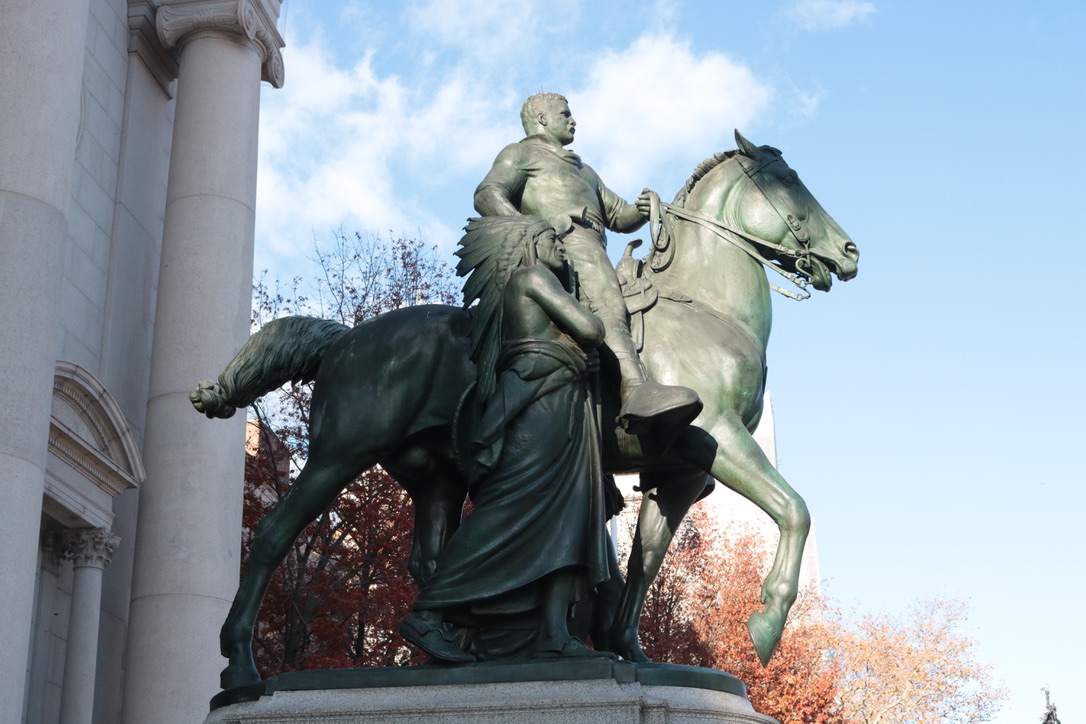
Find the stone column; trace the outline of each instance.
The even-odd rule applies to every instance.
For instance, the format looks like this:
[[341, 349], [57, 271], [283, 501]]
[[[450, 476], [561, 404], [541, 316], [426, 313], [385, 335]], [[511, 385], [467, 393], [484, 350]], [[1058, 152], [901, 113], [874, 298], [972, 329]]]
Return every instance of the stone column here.
[[202, 722], [211, 696], [218, 690], [218, 673], [225, 663], [218, 653], [218, 632], [238, 583], [245, 415], [226, 421], [211, 421], [193, 411], [187, 395], [199, 380], [217, 375], [249, 335], [260, 80], [282, 83], [281, 41], [275, 29], [280, 0], [178, 0], [161, 6], [156, 20], [162, 44], [181, 51], [157, 304], [144, 457], [148, 476], [141, 488], [133, 577], [123, 714], [125, 724]]
[[59, 290], [75, 153], [80, 121], [80, 96], [88, 17], [88, 0], [5, 0], [0, 15], [0, 232], [0, 385], [4, 398], [5, 421], [0, 422], [0, 488], [4, 496], [0, 511], [0, 637], [6, 654], [0, 658], [0, 721], [21, 721], [36, 576], [59, 308]]
[[63, 545], [65, 557], [73, 560], [74, 574], [59, 723], [64, 724], [92, 724], [93, 713], [103, 573], [119, 543], [120, 539], [103, 528], [65, 531]]

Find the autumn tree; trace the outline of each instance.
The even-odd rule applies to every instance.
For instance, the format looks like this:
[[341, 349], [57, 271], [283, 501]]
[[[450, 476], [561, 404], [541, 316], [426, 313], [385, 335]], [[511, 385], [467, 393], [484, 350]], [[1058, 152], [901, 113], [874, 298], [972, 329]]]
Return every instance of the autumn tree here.
[[726, 671], [736, 676], [746, 684], [750, 701], [757, 711], [774, 717], [783, 724], [845, 724], [837, 698], [837, 665], [825, 655], [834, 640], [828, 617], [829, 609], [814, 584], [803, 590], [790, 611], [784, 633], [773, 657], [767, 666], [761, 665], [744, 624], [751, 614], [761, 609], [760, 587], [769, 567], [770, 555], [764, 539], [750, 530], [723, 533], [701, 513], [695, 520], [707, 529], [704, 536], [709, 544], [705, 551], [704, 575], [695, 594], [700, 614], [693, 620], [708, 655], [698, 664]]
[[710, 653], [695, 622], [699, 595], [710, 565], [706, 557], [707, 543], [703, 531], [707, 527], [689, 519], [681, 525], [670, 547], [664, 565], [648, 590], [640, 623], [640, 642], [643, 650], [652, 661], [688, 665], [698, 665], [709, 658]]
[[[761, 609], [759, 590], [769, 564], [768, 552], [760, 535], [749, 531], [722, 531], [701, 506], [695, 506], [681, 524], [658, 576], [648, 590], [640, 625], [640, 639], [643, 650], [654, 661], [708, 667], [732, 673], [747, 685], [749, 699], [757, 711], [775, 717], [783, 724], [844, 724], [836, 698], [836, 666], [825, 657], [830, 638], [824, 603], [814, 590], [804, 591], [791, 611], [785, 634], [768, 668], [760, 664], [744, 624], [751, 612]], [[625, 559], [636, 522], [636, 505], [628, 505], [620, 532], [620, 558]]]
[[733, 674], [746, 684], [753, 708], [786, 724], [975, 724], [993, 719], [1008, 692], [992, 680], [991, 667], [977, 662], [974, 642], [962, 632], [968, 607], [961, 601], [934, 599], [914, 602], [905, 616], [843, 614], [811, 590], [803, 591], [790, 613], [782, 640], [768, 666], [760, 665], [744, 625], [750, 614], [762, 607], [758, 591], [770, 563], [768, 550], [759, 535], [743, 531], [722, 531], [696, 506], [678, 532], [659, 576], [650, 588], [641, 622], [641, 643], [652, 660], [709, 667]]
[[[413, 526], [413, 508], [409, 497], [388, 474], [377, 466], [353, 481], [335, 503], [305, 529], [272, 579], [255, 629], [254, 652], [262, 677], [292, 670], [394, 665], [413, 662], [416, 655], [395, 632], [395, 627], [406, 614], [417, 592], [406, 570]], [[284, 285], [261, 279], [254, 287], [254, 329], [277, 317], [300, 314], [332, 319], [351, 326], [382, 312], [414, 304], [455, 302], [456, 290], [449, 268], [419, 241], [401, 238], [386, 242], [377, 237], [336, 233], [331, 245], [314, 249], [319, 275], [308, 285], [296, 278]], [[286, 494], [307, 457], [310, 386], [298, 385], [275, 392], [253, 406], [255, 431], [246, 464], [243, 553], [247, 553], [258, 523]]]
[[839, 683], [842, 706], [851, 721], [863, 724], [974, 724], [991, 720], [1008, 694], [1006, 687], [992, 680], [992, 667], [976, 661], [976, 643], [962, 631], [969, 611], [964, 601], [949, 599], [915, 600], [902, 616], [875, 614], [851, 617], [841, 621], [832, 655], [841, 672]]

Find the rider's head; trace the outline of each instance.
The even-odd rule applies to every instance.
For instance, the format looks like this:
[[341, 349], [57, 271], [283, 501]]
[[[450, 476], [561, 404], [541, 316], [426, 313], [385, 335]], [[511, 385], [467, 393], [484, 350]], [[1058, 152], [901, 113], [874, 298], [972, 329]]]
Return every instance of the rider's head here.
[[543, 135], [562, 147], [573, 141], [576, 123], [571, 114], [566, 97], [557, 94], [544, 92], [534, 95], [526, 100], [521, 110], [521, 120], [526, 135]]

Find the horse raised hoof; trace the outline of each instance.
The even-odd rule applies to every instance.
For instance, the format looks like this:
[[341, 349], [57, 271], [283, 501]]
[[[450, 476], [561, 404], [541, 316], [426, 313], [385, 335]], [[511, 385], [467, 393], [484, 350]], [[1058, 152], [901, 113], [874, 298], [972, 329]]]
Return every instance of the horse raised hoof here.
[[762, 666], [767, 666], [779, 643], [783, 632], [783, 623], [775, 621], [773, 617], [763, 612], [754, 612], [747, 621], [748, 632]]
[[476, 661], [476, 657], [472, 654], [464, 651], [459, 648], [452, 636], [445, 628], [443, 624], [422, 619], [417, 613], [411, 613], [398, 625], [397, 630], [404, 638], [417, 646], [431, 656], [439, 663], [468, 663]]

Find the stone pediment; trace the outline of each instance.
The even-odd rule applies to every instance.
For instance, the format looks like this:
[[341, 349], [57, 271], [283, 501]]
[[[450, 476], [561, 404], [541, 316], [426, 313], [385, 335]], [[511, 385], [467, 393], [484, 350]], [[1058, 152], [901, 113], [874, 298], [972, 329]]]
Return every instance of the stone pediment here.
[[54, 381], [49, 439], [49, 457], [46, 468], [45, 511], [69, 527], [110, 527], [113, 515], [111, 498], [125, 490], [137, 488], [146, 476], [136, 441], [118, 405], [102, 384], [87, 371], [72, 363], [61, 361], [57, 365]]

